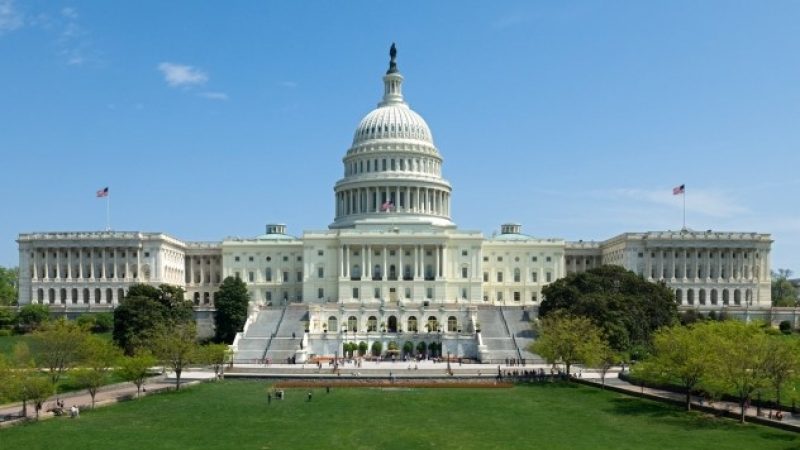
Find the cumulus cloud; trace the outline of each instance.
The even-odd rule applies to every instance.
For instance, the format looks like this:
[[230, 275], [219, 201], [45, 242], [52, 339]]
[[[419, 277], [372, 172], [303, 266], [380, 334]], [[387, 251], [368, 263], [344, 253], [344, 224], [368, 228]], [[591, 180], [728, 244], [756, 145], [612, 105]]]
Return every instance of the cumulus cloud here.
[[16, 9], [13, 0], [0, 0], [0, 35], [13, 31], [22, 27], [24, 22], [22, 14]]
[[168, 85], [172, 87], [191, 87], [205, 84], [208, 80], [208, 75], [199, 69], [192, 66], [167, 62], [162, 62], [157, 67], [162, 73]]

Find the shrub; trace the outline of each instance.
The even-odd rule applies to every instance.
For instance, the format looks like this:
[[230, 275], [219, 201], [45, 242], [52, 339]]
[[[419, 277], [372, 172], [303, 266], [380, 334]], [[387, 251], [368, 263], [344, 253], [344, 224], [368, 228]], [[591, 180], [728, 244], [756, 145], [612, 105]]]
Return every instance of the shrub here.
[[49, 308], [44, 305], [30, 304], [22, 307], [17, 314], [17, 327], [20, 332], [28, 332], [34, 330], [49, 319], [50, 315]]
[[791, 334], [792, 330], [792, 326], [790, 321], [786, 320], [780, 322], [779, 327], [780, 331], [785, 334]]
[[358, 352], [360, 356], [361, 356], [365, 355], [368, 349], [368, 345], [365, 341], [361, 341], [358, 345]]
[[382, 343], [379, 341], [374, 341], [371, 347], [371, 351], [374, 356], [378, 356], [381, 354], [383, 347]]
[[13, 330], [9, 329], [0, 329], [0, 337], [3, 337], [10, 336], [13, 334]]
[[107, 312], [100, 313], [95, 313], [95, 326], [92, 332], [100, 333], [104, 333], [112, 331], [113, 327], [113, 313]]
[[76, 320], [76, 323], [82, 328], [86, 330], [92, 331], [96, 325], [96, 321], [95, 314], [91, 313], [81, 314]]
[[16, 320], [16, 315], [12, 309], [8, 308], [0, 308], [0, 329], [12, 327]]
[[428, 348], [426, 343], [423, 341], [422, 341], [417, 344], [417, 353], [421, 355], [425, 354], [427, 349]]
[[414, 346], [412, 342], [410, 341], [406, 341], [403, 346], [403, 353], [406, 354], [412, 354], [414, 350]]

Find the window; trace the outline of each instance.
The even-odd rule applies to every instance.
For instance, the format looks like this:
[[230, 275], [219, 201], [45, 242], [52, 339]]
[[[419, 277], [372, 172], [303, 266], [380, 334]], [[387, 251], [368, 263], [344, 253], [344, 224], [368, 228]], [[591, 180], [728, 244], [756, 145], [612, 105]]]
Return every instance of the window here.
[[497, 259], [498, 262], [502, 262], [503, 261], [503, 257], [502, 256], [498, 256]]
[[468, 256], [468, 251], [466, 250], [462, 250], [462, 256]]
[[498, 283], [503, 282], [503, 273], [502, 271], [498, 271], [497, 274], [497, 281]]
[[532, 258], [532, 262], [537, 262], [538, 260], [537, 256], [533, 256]]
[[467, 290], [466, 288], [462, 288], [461, 293], [461, 298], [465, 300], [468, 298]]
[[320, 299], [322, 299], [324, 296], [324, 289], [322, 288], [318, 288], [318, 294], [317, 298]]
[[359, 298], [359, 288], [353, 288], [352, 291], [352, 298], [357, 299]]
[[251, 262], [253, 262], [254, 259], [253, 256], [251, 256], [247, 259]]
[[531, 300], [532, 302], [536, 302], [537, 300], [537, 295], [536, 293], [532, 293], [531, 296]]
[[283, 261], [286, 262], [288, 261], [288, 256], [283, 256]]
[[290, 278], [289, 273], [288, 271], [284, 271], [283, 274], [283, 282], [286, 283], [290, 282]]
[[483, 282], [488, 282], [489, 278], [489, 274], [488, 272], [484, 272], [483, 275]]
[[552, 260], [550, 256], [547, 256], [546, 258], [546, 262], [551, 262], [551, 260]]
[[[151, 256], [150, 255], [150, 253], [148, 252], [144, 252], [144, 256], [147, 257]], [[238, 257], [237, 260], [238, 262]]]
[[[240, 261], [240, 257], [239, 256], [235, 256], [234, 260], [237, 262], [239, 262]], [[146, 256], [148, 255], [146, 254], [145, 254]]]
[[466, 267], [462, 267], [461, 272], [461, 277], [465, 279], [468, 278], [468, 267], [464, 266]]
[[254, 272], [250, 271], [252, 272], [249, 272], [248, 277], [249, 282], [253, 282], [254, 280]]
[[320, 267], [322, 266], [318, 267], [318, 278], [324, 278], [324, 267]]
[[240, 272], [237, 271], [234, 273], [235, 277], [235, 278], [240, 279]]
[[369, 332], [373, 332], [377, 331], [377, 318], [374, 316], [370, 316], [367, 321], [367, 331]]
[[411, 298], [411, 288], [407, 287], [406, 287], [404, 292], [406, 300]]
[[514, 301], [519, 302], [521, 298], [520, 293], [519, 291], [514, 291], [513, 296]]
[[537, 272], [533, 272], [531, 273], [532, 277], [532, 282], [537, 283], [538, 281], [538, 274]]
[[379, 299], [381, 295], [380, 288], [374, 288], [374, 297], [375, 299]]
[[298, 282], [302, 282], [302, 272], [298, 271], [296, 274], [296, 281]]
[[267, 268], [265, 271], [265, 279], [267, 282], [271, 282], [272, 280], [272, 273], [271, 268]]
[[521, 277], [520, 270], [519, 268], [515, 268], [514, 271], [514, 282], [518, 282], [517, 283], [521, 281]]
[[552, 281], [552, 274], [551, 272], [547, 272], [546, 275], [546, 282], [549, 283]]
[[322, 256], [324, 255], [324, 251], [322, 250], [318, 250], [317, 254], [319, 255], [317, 256]]
[[266, 259], [267, 262], [270, 262], [272, 258], [269, 256], [267, 256]]
[[297, 261], [300, 262], [302, 261], [302, 256], [297, 256]]
[[502, 301], [503, 299], [503, 293], [502, 291], [498, 291], [496, 295], [496, 297], [498, 301]]
[[407, 326], [407, 330], [410, 332], [418, 332], [418, 325], [417, 318], [414, 316], [410, 316], [408, 320]]
[[432, 299], [433, 297], [433, 288], [430, 288], [430, 287], [426, 289], [426, 298], [428, 299]]
[[484, 262], [488, 262], [489, 261], [489, 257], [488, 256], [484, 256], [483, 259]]
[[458, 328], [457, 320], [455, 316], [451, 316], [449, 317], [448, 318], [448, 332], [456, 332]]

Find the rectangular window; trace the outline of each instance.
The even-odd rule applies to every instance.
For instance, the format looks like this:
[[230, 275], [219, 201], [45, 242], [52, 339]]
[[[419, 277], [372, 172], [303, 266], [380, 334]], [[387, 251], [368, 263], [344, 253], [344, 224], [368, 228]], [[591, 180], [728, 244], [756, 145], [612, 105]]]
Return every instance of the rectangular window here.
[[536, 262], [538, 261], [538, 257], [534, 256], [532, 258], [532, 262]]
[[236, 271], [238, 272], [235, 272], [235, 278], [239, 279], [241, 278], [240, 276], [240, 272]]
[[498, 301], [502, 301], [503, 299], [503, 293], [502, 291], [498, 291], [496, 294], [496, 297]]
[[265, 298], [267, 301], [271, 301], [272, 299], [272, 292], [268, 291], [266, 291], [265, 294]]
[[551, 260], [552, 260], [550, 256], [547, 256], [546, 258], [546, 262], [551, 262]]
[[467, 290], [466, 288], [462, 288], [461, 295], [462, 293], [461, 298], [465, 300], [467, 299]]
[[288, 256], [283, 256], [283, 260], [284, 262], [288, 262]]
[[358, 299], [359, 297], [359, 288], [353, 288], [352, 291], [352, 296], [354, 299]]
[[247, 259], [251, 262], [253, 262], [254, 259], [253, 256], [251, 256]]
[[318, 278], [323, 278], [324, 276], [324, 268], [322, 267], [318, 267]]
[[375, 299], [379, 299], [381, 295], [380, 288], [374, 288], [374, 297]]
[[[237, 262], [241, 261], [240, 260], [240, 257], [239, 256], [235, 256], [234, 260]], [[146, 252], [145, 256], [148, 256]]]
[[250, 271], [252, 272], [249, 272], [248, 277], [249, 282], [253, 282], [254, 280], [254, 272]]
[[324, 255], [324, 251], [322, 250], [318, 250], [318, 256], [322, 256]]
[[432, 299], [433, 297], [433, 288], [428, 287], [426, 291], [426, 298], [428, 299]]
[[483, 275], [483, 282], [488, 282], [489, 278], [489, 274], [488, 272], [484, 272]]
[[289, 273], [288, 271], [284, 271], [283, 274], [283, 281], [284, 283], [288, 283], [290, 282], [290, 278]]
[[489, 261], [489, 257], [488, 256], [484, 256], [483, 259], [484, 262], [488, 262]]
[[503, 282], [503, 273], [502, 271], [498, 271], [497, 274], [497, 281], [498, 283]]
[[533, 272], [531, 273], [532, 277], [532, 282], [537, 283], [538, 281], [538, 274], [537, 272]]
[[549, 283], [551, 282], [552, 278], [552, 274], [549, 272], [547, 272], [546, 275], [546, 282]]
[[468, 278], [468, 268], [466, 267], [462, 267], [461, 274], [464, 279]]
[[513, 296], [514, 301], [519, 302], [521, 299], [520, 292], [518, 291], [514, 291]]
[[405, 289], [405, 297], [406, 299], [410, 299], [411, 297], [411, 289], [407, 287]]
[[502, 256], [498, 256], [497, 259], [498, 262], [502, 262], [503, 261], [503, 257]]
[[324, 289], [322, 288], [318, 288], [318, 299], [322, 299], [324, 296]]
[[532, 293], [531, 296], [531, 300], [532, 302], [536, 302], [537, 300], [537, 295], [536, 293]]
[[520, 273], [517, 271], [515, 271], [514, 276], [514, 282], [520, 282], [520, 277], [521, 279]]
[[296, 281], [298, 282], [302, 282], [302, 272], [298, 271], [296, 274]]
[[462, 250], [462, 256], [468, 256], [468, 251], [466, 250]]

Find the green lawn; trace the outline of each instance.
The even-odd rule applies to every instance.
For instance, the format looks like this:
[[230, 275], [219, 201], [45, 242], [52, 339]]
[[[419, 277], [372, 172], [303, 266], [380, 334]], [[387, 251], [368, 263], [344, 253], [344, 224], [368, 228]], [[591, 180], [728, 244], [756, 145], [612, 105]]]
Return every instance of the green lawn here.
[[266, 405], [266, 383], [251, 381], [228, 381], [223, 383], [209, 383], [176, 393], [163, 394], [83, 413], [79, 420], [61, 418], [0, 430], [0, 440], [5, 448], [84, 448], [147, 449], [153, 448], [322, 449], [406, 449], [419, 448], [454, 449], [523, 448], [527, 449], [580, 448], [636, 449], [659, 448], [701, 449], [742, 448], [774, 449], [800, 448], [800, 435], [753, 425], [739, 425], [733, 421], [685, 413], [673, 407], [582, 386], [554, 384], [515, 387], [511, 389], [334, 389], [329, 395], [322, 389], [315, 389], [311, 403], [305, 400], [306, 389], [287, 389], [287, 400]]

